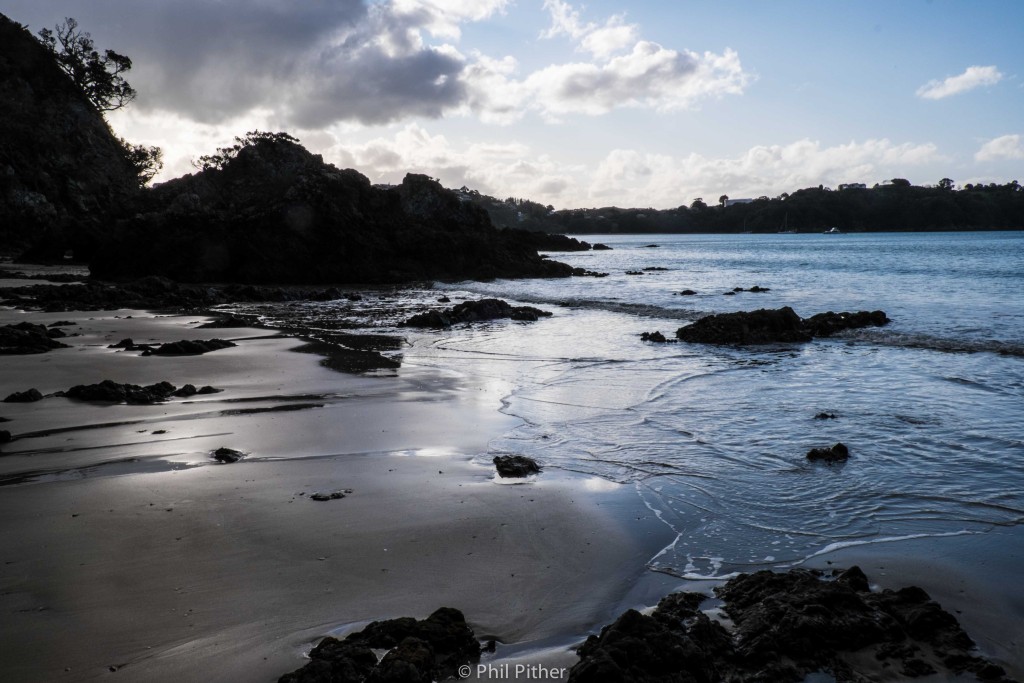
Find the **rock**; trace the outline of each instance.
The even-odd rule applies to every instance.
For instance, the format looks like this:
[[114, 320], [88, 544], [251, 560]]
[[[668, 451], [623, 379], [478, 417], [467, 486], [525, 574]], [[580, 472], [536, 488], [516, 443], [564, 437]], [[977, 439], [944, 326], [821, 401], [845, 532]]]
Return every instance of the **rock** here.
[[625, 274], [630, 275], [643, 275], [645, 274], [641, 271], [633, 270], [629, 270], [625, 271]]
[[79, 324], [72, 321], [60, 320], [62, 321], [57, 321], [49, 324], [48, 327], [53, 328], [57, 327], [72, 326], [76, 326]]
[[550, 312], [526, 306], [514, 307], [500, 299], [483, 299], [478, 301], [466, 301], [443, 311], [430, 311], [412, 316], [400, 325], [410, 327], [442, 328], [461, 323], [468, 323], [505, 318], [534, 321], [544, 316], [551, 316]]
[[814, 315], [804, 321], [805, 327], [814, 337], [828, 337], [847, 329], [862, 328], [872, 326], [883, 326], [891, 322], [882, 310], [870, 311], [862, 311], [854, 313], [847, 312], [835, 313], [831, 311]]
[[647, 341], [661, 343], [665, 343], [669, 341], [659, 330], [654, 332], [645, 332], [640, 335], [642, 341]]
[[889, 320], [882, 311], [851, 313], [823, 313], [802, 320], [789, 306], [779, 309], [761, 309], [750, 312], [727, 313], [708, 316], [677, 330], [677, 337], [684, 341], [717, 344], [754, 344], [806, 342], [817, 336], [829, 336], [843, 329], [873, 325], [886, 324]]
[[493, 462], [500, 477], [507, 478], [519, 478], [540, 472], [541, 468], [536, 461], [529, 457], [518, 455], [503, 455], [493, 457]]
[[644, 248], [659, 248], [660, 246], [661, 245], [655, 244], [648, 244], [643, 247]]
[[599, 272], [581, 268], [574, 268], [572, 271], [572, 275], [576, 277], [592, 277], [601, 278], [606, 277], [610, 274], [606, 272]]
[[67, 348], [67, 345], [54, 340], [54, 336], [64, 336], [64, 333], [56, 328], [47, 329], [47, 327], [26, 322], [0, 327], [0, 355], [20, 355], [44, 353], [57, 348]]
[[223, 391], [222, 389], [219, 389], [209, 385], [205, 385], [200, 387], [196, 393], [200, 395], [206, 395], [210, 394], [219, 393]]
[[567, 236], [563, 234], [547, 233], [540, 231], [531, 231], [508, 228], [504, 232], [516, 235], [520, 242], [531, 245], [535, 249], [539, 251], [559, 252], [557, 251], [569, 252], [586, 251], [592, 248], [590, 244]]
[[[992, 675], [994, 680], [1005, 681], [1003, 670], [972, 653], [973, 644], [952, 615], [944, 611], [917, 587], [871, 593], [867, 578], [858, 567], [834, 571], [828, 576], [814, 570], [794, 569], [784, 573], [765, 571], [737, 576], [715, 590], [732, 625], [729, 631], [697, 609], [705, 595], [678, 592], [663, 599], [649, 617], [630, 609], [597, 636], [591, 636], [579, 650], [580, 660], [570, 671], [569, 682], [642, 681], [646, 683], [798, 681], [815, 672], [828, 671], [837, 681], [866, 680], [900, 671], [905, 675], [927, 671], [925, 659], [946, 665], [946, 674]], [[877, 671], [868, 665], [877, 661]]]
[[212, 452], [212, 457], [219, 462], [225, 464], [229, 464], [234, 463], [243, 458], [246, 454], [237, 450], [225, 447], [221, 447]]
[[190, 397], [197, 394], [198, 392], [197, 388], [192, 384], [187, 383], [180, 388], [173, 392], [172, 396], [179, 397]]
[[344, 498], [346, 494], [340, 490], [328, 493], [323, 493], [319, 492], [313, 493], [310, 497], [312, 500], [321, 502], [326, 501], [340, 499]]
[[678, 294], [682, 296], [693, 296], [697, 294], [697, 292], [691, 289], [687, 289], [680, 291]]
[[166, 343], [155, 346], [148, 351], [153, 355], [170, 356], [199, 355], [222, 349], [236, 347], [235, 343], [219, 339], [212, 339], [208, 340], [184, 340]]
[[728, 292], [724, 292], [723, 295], [730, 296], [735, 296], [737, 292], [733, 291], [726, 291]]
[[107, 345], [109, 346], [106, 348], [119, 349], [117, 348], [130, 350], [137, 348], [132, 338], [126, 338], [115, 344]]
[[257, 321], [252, 321], [230, 314], [228, 315], [219, 317], [213, 321], [197, 326], [197, 329], [235, 328], [248, 327], [252, 327], [256, 325]]
[[165, 381], [146, 386], [141, 386], [127, 383], [123, 384], [117, 383], [110, 380], [105, 380], [100, 383], [89, 385], [76, 385], [63, 394], [68, 398], [85, 401], [123, 403], [140, 405], [153, 404], [165, 401], [173, 395], [176, 390], [175, 386]]
[[666, 267], [661, 267], [653, 266], [651, 267], [645, 267], [641, 270], [646, 271], [650, 271], [652, 272], [657, 271], [669, 271], [670, 269]]
[[814, 416], [816, 420], [817, 419], [836, 419], [837, 415], [833, 413], [824, 412], [820, 412]]
[[447, 296], [441, 296], [436, 300], [440, 303], [450, 303], [451, 299]]
[[592, 247], [593, 250], [612, 250], [612, 248], [602, 243], [595, 243]]
[[4, 402], [9, 403], [22, 403], [35, 402], [43, 399], [43, 396], [35, 387], [22, 392], [15, 392], [4, 398]]
[[8, 443], [12, 440], [12, 436], [10, 431], [6, 430], [0, 430], [0, 444]]
[[770, 288], [761, 287], [756, 285], [745, 291], [753, 293], [765, 293], [770, 291]]
[[[407, 617], [374, 622], [341, 640], [331, 637], [324, 638], [309, 654], [310, 662], [301, 668], [279, 678], [279, 683], [324, 683], [328, 681], [344, 683], [410, 683], [446, 680], [456, 676], [459, 667], [479, 660], [480, 647], [461, 612], [455, 609], [442, 607], [422, 621]], [[374, 650], [390, 650], [378, 664]]]
[[849, 451], [847, 447], [840, 442], [828, 448], [816, 448], [812, 449], [807, 453], [806, 458], [812, 462], [821, 461], [829, 463], [845, 461], [849, 456]]
[[784, 342], [803, 342], [810, 341], [811, 337], [803, 328], [801, 319], [790, 307], [779, 309], [761, 309], [751, 312], [727, 313], [707, 316], [687, 326], [678, 329], [676, 335], [681, 340], [689, 342], [721, 344], [760, 344]]

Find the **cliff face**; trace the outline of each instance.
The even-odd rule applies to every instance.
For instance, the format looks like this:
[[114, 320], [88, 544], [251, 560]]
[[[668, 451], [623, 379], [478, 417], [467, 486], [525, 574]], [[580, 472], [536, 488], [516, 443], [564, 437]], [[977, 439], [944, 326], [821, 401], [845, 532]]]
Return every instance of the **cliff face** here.
[[62, 258], [66, 249], [76, 250], [76, 257], [87, 257], [92, 250], [93, 234], [113, 214], [122, 209], [138, 189], [138, 181], [119, 144], [100, 113], [56, 65], [51, 54], [27, 30], [0, 13], [0, 250], [10, 252], [36, 245], [37, 257]]
[[501, 277], [568, 276], [570, 267], [544, 260], [522, 239], [494, 228], [485, 211], [460, 199], [427, 176], [409, 175], [397, 189], [375, 189], [366, 177], [353, 170], [339, 170], [292, 141], [277, 139], [247, 145], [219, 168], [213, 168], [172, 180], [143, 193], [138, 213], [107, 233], [91, 265], [93, 276], [115, 280], [160, 274], [182, 282], [309, 283], [376, 283], [431, 279], [459, 279]]

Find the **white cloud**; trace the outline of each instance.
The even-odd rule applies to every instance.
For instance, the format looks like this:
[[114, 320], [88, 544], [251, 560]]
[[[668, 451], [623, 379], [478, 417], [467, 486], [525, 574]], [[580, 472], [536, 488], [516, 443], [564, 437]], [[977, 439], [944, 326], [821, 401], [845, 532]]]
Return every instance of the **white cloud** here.
[[1017, 134], [1005, 135], [991, 140], [983, 144], [975, 155], [975, 161], [991, 161], [1003, 159], [1008, 159], [1013, 160], [1024, 159], [1024, 142], [1021, 135]]
[[934, 80], [920, 87], [916, 92], [917, 96], [926, 99], [940, 99], [969, 91], [982, 86], [991, 85], [999, 82], [1003, 76], [995, 66], [969, 66], [964, 73], [941, 80]]

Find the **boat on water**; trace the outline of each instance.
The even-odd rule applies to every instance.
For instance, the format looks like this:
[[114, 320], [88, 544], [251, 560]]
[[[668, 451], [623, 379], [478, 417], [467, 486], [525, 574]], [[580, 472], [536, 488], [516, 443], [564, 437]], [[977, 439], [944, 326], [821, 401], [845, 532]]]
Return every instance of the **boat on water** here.
[[823, 232], [823, 234], [843, 234], [841, 230], [837, 227], [834, 227], [834, 226], [829, 229]]

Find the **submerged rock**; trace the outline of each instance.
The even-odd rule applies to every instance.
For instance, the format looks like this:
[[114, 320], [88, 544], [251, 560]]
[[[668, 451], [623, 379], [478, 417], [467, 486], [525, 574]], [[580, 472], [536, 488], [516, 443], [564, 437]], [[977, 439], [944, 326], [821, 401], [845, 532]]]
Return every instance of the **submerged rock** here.
[[347, 494], [352, 493], [352, 489], [347, 489], [343, 491], [335, 491], [327, 493], [323, 492], [315, 492], [310, 497], [311, 500], [322, 502], [331, 500], [335, 500], [345, 498]]
[[918, 587], [871, 592], [867, 578], [858, 567], [842, 571], [836, 570], [827, 575], [815, 570], [794, 569], [784, 574], [767, 571], [739, 575], [715, 590], [733, 624], [729, 631], [698, 608], [705, 595], [693, 593], [676, 593], [663, 599], [649, 617], [631, 609], [596, 636], [590, 636], [579, 651], [580, 660], [570, 671], [569, 682], [642, 681], [646, 683], [800, 681], [813, 672], [828, 672], [838, 681], [867, 680], [872, 672], [864, 669], [869, 661], [877, 662], [877, 672], [907, 676], [944, 669], [947, 674], [972, 673], [985, 680], [1006, 681], [1004, 670], [972, 653], [973, 643], [954, 618]]
[[609, 246], [602, 243], [596, 243], [592, 246], [592, 250], [612, 250], [612, 247]]
[[640, 336], [642, 341], [646, 341], [660, 343], [667, 343], [669, 340], [659, 331], [655, 331], [653, 332], [643, 332]]
[[500, 477], [507, 478], [519, 478], [538, 473], [542, 470], [539, 464], [533, 459], [525, 456], [517, 455], [503, 455], [493, 457], [493, 462]]
[[844, 461], [849, 458], [849, 450], [843, 443], [839, 442], [828, 448], [816, 448], [812, 449], [807, 453], [806, 458], [812, 462], [821, 461], [830, 463]]
[[[373, 622], [361, 631], [351, 634], [342, 640], [331, 637], [324, 638], [309, 654], [310, 662], [301, 668], [279, 678], [279, 683], [316, 683], [333, 682], [348, 683], [377, 682], [410, 683], [438, 681], [458, 676], [458, 667], [480, 660], [480, 646], [461, 612], [457, 609], [442, 607], [422, 621], [407, 617]], [[378, 664], [374, 649], [389, 651]]]
[[830, 336], [844, 329], [874, 325], [884, 325], [890, 322], [883, 311], [849, 313], [822, 313], [803, 320], [790, 306], [779, 309], [763, 309], [747, 312], [726, 313], [707, 316], [677, 330], [676, 337], [687, 342], [718, 344], [740, 344], [793, 343], [807, 342], [818, 336]]
[[610, 273], [594, 271], [582, 268], [573, 268], [572, 273], [573, 277], [591, 277], [600, 278], [607, 277]]
[[510, 318], [514, 320], [535, 321], [541, 317], [553, 315], [550, 312], [527, 306], [515, 307], [500, 299], [483, 299], [476, 301], [467, 301], [442, 311], [430, 311], [412, 316], [401, 325], [411, 327], [440, 328], [449, 327], [455, 324]]

